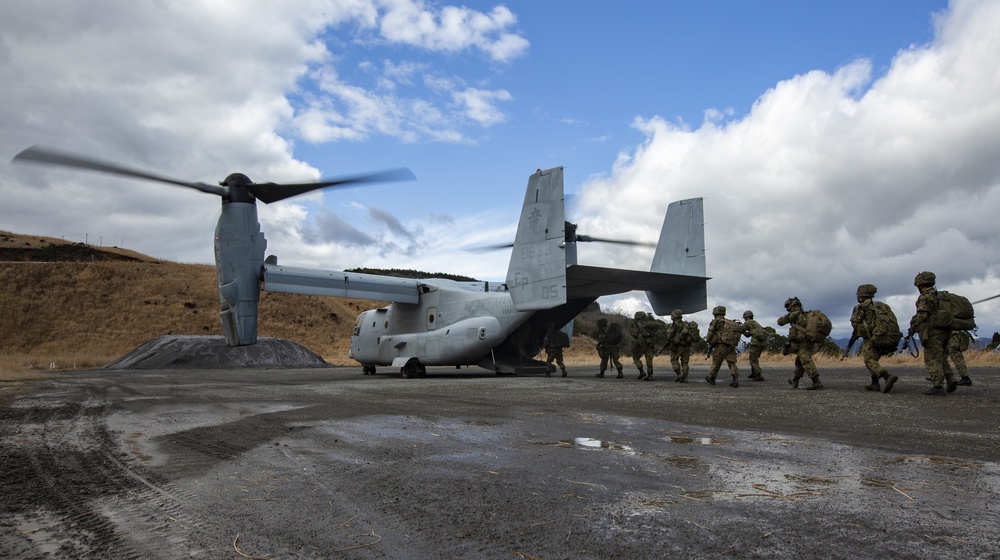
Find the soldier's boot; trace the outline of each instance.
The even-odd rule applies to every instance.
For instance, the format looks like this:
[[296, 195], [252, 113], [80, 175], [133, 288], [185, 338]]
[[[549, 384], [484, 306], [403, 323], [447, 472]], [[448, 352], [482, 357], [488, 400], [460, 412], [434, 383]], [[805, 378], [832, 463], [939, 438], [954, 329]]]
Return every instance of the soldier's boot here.
[[900, 379], [895, 375], [891, 375], [884, 371], [880, 376], [880, 377], [885, 380], [885, 385], [882, 391], [884, 394], [889, 393], [893, 386]]
[[643, 368], [641, 367], [638, 368], [639, 372], [639, 375], [637, 379], [639, 380], [643, 380], [645, 377], [645, 373]]
[[568, 374], [567, 370], [564, 368], [562, 368], [562, 377], [566, 377]]
[[801, 379], [801, 375], [799, 376], [792, 376], [794, 377], [788, 379], [787, 381], [789, 385], [791, 385], [792, 390], [793, 389], [797, 389], [799, 384], [799, 380]]
[[939, 386], [932, 386], [931, 388], [923, 392], [924, 395], [937, 396], [945, 396], [946, 393], [943, 387]]
[[599, 378], [603, 378], [605, 377], [603, 369], [600, 373], [596, 374], [595, 378], [596, 377]]
[[882, 388], [879, 382], [879, 376], [872, 375], [870, 384], [865, 386], [865, 390], [872, 391], [881, 392]]
[[674, 381], [675, 382], [680, 382], [684, 378], [680, 369], [676, 369], [674, 370], [676, 377]]
[[752, 373], [751, 379], [755, 381], [763, 381], [765, 380], [762, 375], [762, 372], [757, 372], [753, 374]]
[[813, 384], [806, 388], [806, 390], [816, 390], [823, 389], [824, 387], [820, 380], [818, 376], [811, 378]]
[[946, 392], [950, 393], [953, 392], [957, 389], [958, 383], [955, 379], [953, 374], [946, 374], [945, 378], [946, 380]]
[[617, 378], [620, 379], [624, 377], [623, 372], [620, 368], [618, 371]]
[[687, 383], [687, 374], [683, 374], [678, 381], [678, 382], [683, 383]]
[[734, 388], [738, 388], [739, 384], [738, 383], [738, 377], [734, 375], [730, 384], [729, 383], [729, 387]]
[[705, 377], [705, 381], [711, 385], [715, 386], [716, 382], [716, 378], [709, 375]]
[[973, 384], [970, 377], [968, 376], [964, 376], [957, 382], [957, 386], [972, 386]]
[[650, 381], [653, 374], [653, 372], [652, 368], [650, 368], [644, 379], [646, 381]]

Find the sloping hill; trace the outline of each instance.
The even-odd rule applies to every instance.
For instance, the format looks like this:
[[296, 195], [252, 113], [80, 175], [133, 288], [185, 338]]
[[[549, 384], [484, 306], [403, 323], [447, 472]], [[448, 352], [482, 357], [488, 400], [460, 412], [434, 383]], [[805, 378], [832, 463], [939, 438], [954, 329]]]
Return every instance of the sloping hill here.
[[[46, 356], [85, 355], [110, 361], [155, 338], [169, 334], [222, 334], [218, 313], [219, 306], [214, 267], [162, 261], [130, 251], [0, 232], [0, 285], [3, 294], [0, 300], [0, 355]], [[337, 366], [355, 363], [347, 358], [353, 324], [360, 311], [378, 306], [380, 302], [265, 292], [261, 297], [259, 335], [295, 340]]]
[[[20, 364], [57, 362], [58, 367], [76, 363], [83, 367], [103, 366], [147, 342], [165, 335], [221, 335], [216, 273], [214, 266], [183, 264], [160, 260], [137, 252], [0, 231], [0, 356], [15, 357]], [[351, 335], [358, 313], [386, 304], [376, 301], [263, 292], [259, 309], [259, 336], [289, 339], [316, 353], [332, 365], [358, 365], [348, 358]], [[578, 317], [573, 345], [565, 353], [569, 364], [595, 363], [597, 359], [593, 340], [583, 336], [596, 329], [596, 319], [603, 315], [595, 303]]]

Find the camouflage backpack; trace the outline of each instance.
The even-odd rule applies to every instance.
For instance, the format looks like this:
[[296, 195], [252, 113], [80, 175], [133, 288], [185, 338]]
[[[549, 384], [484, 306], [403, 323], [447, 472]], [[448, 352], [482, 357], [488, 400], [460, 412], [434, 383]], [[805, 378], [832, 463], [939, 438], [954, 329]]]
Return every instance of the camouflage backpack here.
[[965, 297], [945, 291], [937, 291], [938, 305], [932, 317], [932, 324], [936, 327], [954, 330], [972, 330], [977, 328], [974, 318], [974, 310], [970, 301]]
[[621, 326], [617, 323], [610, 323], [604, 338], [604, 343], [611, 345], [616, 345], [621, 343], [623, 338], [623, 332]]
[[740, 341], [742, 335], [743, 327], [741, 323], [735, 320], [722, 318], [718, 334], [720, 343], [735, 347]]
[[820, 343], [824, 342], [832, 330], [832, 323], [826, 315], [818, 310], [811, 310], [802, 312], [805, 319], [805, 337], [809, 342]]
[[646, 324], [646, 333], [645, 333], [647, 344], [651, 344], [654, 348], [659, 349], [665, 347], [669, 342], [669, 328], [663, 321], [654, 318]]
[[874, 347], [880, 350], [890, 350], [895, 351], [903, 335], [899, 328], [898, 321], [890, 306], [884, 302], [872, 301], [873, 311], [873, 320], [872, 324], [868, 326], [871, 338], [871, 342]]
[[570, 346], [569, 335], [565, 332], [561, 330], [557, 330], [554, 334], [554, 342], [556, 346], [562, 348], [566, 348]]
[[700, 339], [700, 333], [698, 324], [692, 320], [688, 322], [684, 322], [684, 333], [681, 339], [683, 345], [688, 346], [692, 344], [697, 340]]

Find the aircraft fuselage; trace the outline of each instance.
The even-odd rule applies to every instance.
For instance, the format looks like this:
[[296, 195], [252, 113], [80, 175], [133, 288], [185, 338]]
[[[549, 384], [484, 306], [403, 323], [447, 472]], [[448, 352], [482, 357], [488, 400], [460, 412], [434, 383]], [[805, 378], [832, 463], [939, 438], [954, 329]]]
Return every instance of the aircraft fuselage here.
[[386, 307], [365, 311], [358, 316], [352, 338], [350, 357], [367, 366], [388, 365], [400, 367], [415, 358], [422, 366], [478, 364], [490, 356], [491, 351], [508, 337], [534, 313], [515, 311], [509, 292], [478, 290], [471, 285], [444, 279], [421, 280], [419, 302], [414, 304], [396, 302]]

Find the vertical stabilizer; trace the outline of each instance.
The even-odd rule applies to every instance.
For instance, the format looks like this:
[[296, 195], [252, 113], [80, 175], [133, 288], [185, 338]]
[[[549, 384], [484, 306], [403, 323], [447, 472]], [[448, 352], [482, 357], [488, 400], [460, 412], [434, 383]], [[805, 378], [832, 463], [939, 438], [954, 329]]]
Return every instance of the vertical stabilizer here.
[[509, 265], [506, 280], [515, 307], [518, 311], [548, 309], [566, 303], [566, 276], [565, 231], [563, 196], [563, 167], [538, 171], [529, 177], [527, 188]]
[[667, 315], [674, 309], [681, 309], [685, 314], [707, 309], [707, 297], [703, 198], [692, 198], [671, 203], [668, 207], [652, 262], [651, 271], [692, 277], [692, 286], [667, 292], [647, 292], [650, 303], [656, 313], [660, 315]]

